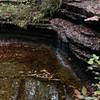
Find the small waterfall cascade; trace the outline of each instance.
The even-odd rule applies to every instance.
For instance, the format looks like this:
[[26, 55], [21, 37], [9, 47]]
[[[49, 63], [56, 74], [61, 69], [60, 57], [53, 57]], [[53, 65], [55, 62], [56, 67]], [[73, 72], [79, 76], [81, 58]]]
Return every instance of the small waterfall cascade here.
[[[57, 49], [56, 49], [56, 56], [57, 56], [58, 61], [61, 65], [63, 65], [62, 70], [69, 70], [68, 73], [70, 73], [71, 75], [72, 76], [74, 81], [76, 81], [76, 84], [78, 82], [80, 84], [80, 79], [77, 77], [76, 73], [73, 71], [73, 68], [72, 68], [73, 67], [73, 64], [71, 64], [70, 60], [69, 60], [69, 54], [68, 53], [69, 53], [69, 43], [68, 43], [68, 39], [66, 37], [65, 33], [64, 35], [62, 35], [60, 34], [58, 35], [58, 45], [57, 45]], [[65, 75], [65, 76], [68, 76], [68, 75]], [[60, 36], [59, 35], [60, 35]], [[66, 72], [67, 72], [67, 71]]]

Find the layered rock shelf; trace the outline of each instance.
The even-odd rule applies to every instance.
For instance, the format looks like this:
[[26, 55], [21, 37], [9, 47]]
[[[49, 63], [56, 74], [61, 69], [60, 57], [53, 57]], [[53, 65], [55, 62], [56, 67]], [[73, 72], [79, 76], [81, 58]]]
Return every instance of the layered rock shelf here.
[[[8, 0], [0, 0], [0, 58], [0, 88], [1, 86], [0, 94], [0, 98], [3, 98], [3, 100], [13, 99], [14, 100], [33, 100], [31, 99], [40, 100], [38, 99], [45, 100], [64, 100], [67, 98], [69, 100], [70, 96], [65, 93], [69, 90], [65, 88], [70, 88], [70, 86], [75, 89], [80, 89], [80, 83], [84, 81], [87, 83], [92, 81], [90, 76], [90, 72], [88, 76], [86, 71], [87, 67], [85, 62], [86, 62], [90, 59], [91, 55], [95, 54], [100, 56], [100, 31], [99, 27], [100, 23], [100, 0], [42, 0]], [[77, 62], [82, 62], [81, 65]], [[75, 94], [73, 100], [75, 99]]]
[[75, 24], [69, 21], [57, 18], [55, 19], [54, 19], [50, 21], [53, 26], [55, 26], [54, 28], [62, 38], [65, 37], [69, 40], [69, 47], [74, 54], [78, 57], [87, 60], [84, 58], [91, 58], [89, 57], [93, 54], [91, 53], [99, 53], [100, 51], [100, 40], [99, 36], [98, 38], [96, 34], [98, 33], [97, 32], [93, 30], [82, 25]]
[[[69, 1], [63, 0], [62, 6], [61, 7], [57, 13], [56, 18], [50, 21], [53, 26], [54, 30], [56, 30], [61, 37], [63, 39], [67, 39], [69, 42], [69, 47], [72, 53], [80, 59], [87, 61], [91, 56], [93, 54], [95, 54], [100, 55], [99, 53], [100, 51], [100, 32], [99, 28], [100, 22], [100, 0], [94, 0], [96, 1], [90, 0], [67, 0]], [[59, 14], [59, 18], [57, 17]]]
[[69, 0], [69, 1], [70, 2], [66, 1], [63, 2], [61, 11], [63, 14], [64, 12], [66, 16], [74, 19], [75, 21], [75, 19], [78, 20], [80, 19], [83, 20], [86, 18], [93, 17], [94, 16], [98, 16], [94, 18], [97, 18], [93, 21], [99, 21], [100, 17], [100, 0], [94, 0], [96, 1], [92, 0], [77, 0], [79, 1], [75, 0], [71, 0], [73, 1]]
[[[98, 27], [100, 24], [100, 0], [94, 0], [96, 1], [90, 0], [62, 0], [62, 4], [58, 11], [55, 13], [60, 16], [59, 17], [54, 15], [50, 21], [50, 24], [48, 20], [43, 26], [41, 25], [45, 22], [38, 24], [40, 25], [36, 27], [41, 27], [45, 29], [48, 28], [48, 26], [52, 29], [58, 32], [59, 36], [61, 36], [62, 40], [65, 41], [69, 40], [69, 47], [70, 49], [77, 57], [82, 59], [83, 60], [87, 60], [88, 57], [89, 59], [91, 55], [95, 53], [95, 54], [99, 55], [100, 49], [100, 32], [96, 29], [100, 29]], [[10, 1], [8, 7], [7, 4], [7, 0], [6, 2], [1, 0], [0, 4], [1, 6], [1, 14], [0, 16], [1, 22], [9, 23], [18, 25], [22, 27], [25, 25], [27, 26], [28, 25], [31, 23], [31, 25], [33, 25], [32, 21], [34, 14], [35, 13], [40, 15], [42, 13], [36, 13], [40, 10], [33, 11], [35, 10], [32, 10], [31, 5], [26, 3], [28, 1], [22, 1], [22, 2], [18, 4], [16, 2], [18, 1], [14, 1], [12, 4], [12, 1]], [[51, 19], [51, 17], [48, 17], [48, 19]], [[4, 7], [8, 9], [3, 9]], [[12, 10], [11, 8], [13, 7], [14, 9]], [[53, 18], [56, 17], [57, 17], [57, 19]], [[40, 3], [42, 4], [44, 4], [45, 3]], [[18, 8], [21, 7], [22, 9]], [[35, 3], [38, 4], [40, 4], [39, 3]], [[38, 6], [37, 4], [36, 8]], [[36, 15], [35, 18], [37, 17]], [[21, 13], [18, 13], [19, 12]], [[22, 19], [23, 18], [25, 19]], [[47, 27], [46, 26], [47, 24]], [[54, 26], [56, 27], [53, 27]], [[90, 27], [91, 26], [93, 27]]]

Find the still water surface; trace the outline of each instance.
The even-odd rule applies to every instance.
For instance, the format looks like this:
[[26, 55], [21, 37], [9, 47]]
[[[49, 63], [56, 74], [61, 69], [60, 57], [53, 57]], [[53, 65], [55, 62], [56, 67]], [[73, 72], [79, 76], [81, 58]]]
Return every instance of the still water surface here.
[[[61, 62], [54, 49], [54, 48], [43, 45], [35, 44], [22, 43], [18, 43], [12, 42], [14, 43], [4, 43], [1, 45], [0, 46], [0, 100], [61, 100], [62, 98], [66, 98], [69, 100], [70, 100], [66, 92], [66, 90], [64, 86], [67, 85], [71, 84], [78, 85], [78, 82], [70, 69], [70, 68], [63, 66], [60, 62]], [[70, 67], [70, 65], [66, 65], [68, 66]]]

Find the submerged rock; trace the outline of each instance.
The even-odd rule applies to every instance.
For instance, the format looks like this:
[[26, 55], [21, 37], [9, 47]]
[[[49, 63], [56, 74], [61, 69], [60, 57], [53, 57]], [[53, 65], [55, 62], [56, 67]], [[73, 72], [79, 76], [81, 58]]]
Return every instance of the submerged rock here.
[[[80, 87], [80, 81], [72, 71], [70, 68], [71, 67], [69, 62], [67, 63], [66, 61], [66, 67], [62, 64], [60, 60], [56, 54], [55, 48], [51, 47], [48, 45], [41, 43], [35, 43], [29, 42], [27, 43], [23, 41], [24, 42], [16, 41], [11, 41], [9, 38], [9, 42], [0, 41], [1, 43], [0, 48], [0, 88], [1, 86], [0, 93], [0, 98], [3, 100], [10, 100], [8, 99], [15, 100], [57, 100], [61, 100], [61, 99], [63, 96], [69, 100], [70, 100], [68, 95], [66, 91], [67, 91], [66, 88], [67, 86], [72, 85], [76, 88]], [[32, 38], [32, 36], [36, 37], [33, 35], [31, 35]], [[21, 37], [24, 39], [26, 38]]]

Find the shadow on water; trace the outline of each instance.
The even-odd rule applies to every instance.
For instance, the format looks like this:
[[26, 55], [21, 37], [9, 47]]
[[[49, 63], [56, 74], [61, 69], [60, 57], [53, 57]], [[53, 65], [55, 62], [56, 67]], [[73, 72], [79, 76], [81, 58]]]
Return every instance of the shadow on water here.
[[62, 57], [63, 53], [62, 52], [67, 49], [67, 47], [63, 48], [61, 48], [63, 44], [60, 45], [57, 33], [52, 30], [30, 27], [30, 33], [29, 30], [19, 29], [18, 27], [14, 26], [5, 25], [1, 25], [2, 30], [0, 32], [0, 98], [3, 100], [61, 100], [63, 98], [61, 97], [71, 100], [66, 92], [66, 90], [65, 86], [69, 85], [69, 84], [79, 88], [80, 84], [79, 79], [77, 78], [75, 74], [71, 69], [71, 64], [68, 60], [64, 60], [64, 57]]

